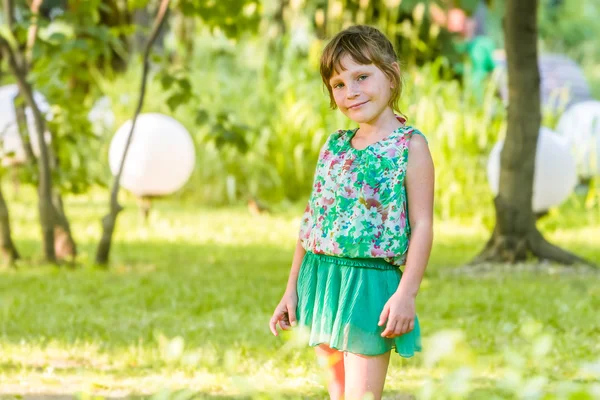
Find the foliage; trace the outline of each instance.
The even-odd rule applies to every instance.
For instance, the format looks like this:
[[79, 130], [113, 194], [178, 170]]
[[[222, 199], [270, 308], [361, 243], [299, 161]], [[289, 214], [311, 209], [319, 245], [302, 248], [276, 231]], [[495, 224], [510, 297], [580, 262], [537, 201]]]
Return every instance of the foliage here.
[[[600, 35], [600, 27], [597, 23], [600, 13], [600, 5], [595, 0], [567, 1], [558, 2], [551, 0], [545, 0], [541, 2], [539, 25], [539, 31], [541, 39], [541, 51], [563, 53], [575, 59], [582, 66], [590, 84], [593, 98], [600, 99], [600, 71], [597, 67], [600, 57], [600, 47], [597, 42]], [[558, 6], [551, 7], [551, 3], [559, 3]]]
[[600, 58], [600, 52], [597, 45], [597, 41], [600, 34], [600, 28], [597, 23], [597, 19], [600, 14], [600, 4], [593, 0], [583, 0], [575, 2], [563, 1], [557, 6], [551, 6], [556, 0], [543, 0], [540, 7], [539, 30], [544, 47], [556, 52], [567, 53], [581, 62], [586, 53], [593, 50], [596, 59]]
[[[104, 165], [92, 161], [98, 146], [98, 138], [92, 130], [88, 117], [95, 96], [98, 92], [97, 84], [102, 65], [107, 64], [103, 70], [105, 76], [110, 76], [111, 53], [113, 49], [123, 49], [118, 37], [122, 32], [118, 29], [99, 24], [101, 0], [94, 0], [82, 3], [74, 9], [65, 9], [50, 20], [42, 18], [38, 20], [39, 32], [32, 50], [32, 65], [28, 77], [35, 90], [43, 93], [50, 106], [47, 117], [47, 127], [52, 134], [51, 146], [57, 157], [58, 165], [53, 171], [55, 184], [64, 192], [83, 193], [93, 184], [103, 183]], [[30, 24], [34, 22], [28, 10], [21, 9], [18, 13], [25, 16], [17, 25], [16, 37], [23, 43]], [[37, 180], [35, 169], [30, 169], [29, 179]]]
[[[209, 203], [234, 202], [251, 194], [272, 202], [302, 199], [309, 192], [318, 151], [328, 135], [338, 129], [350, 127], [349, 123], [341, 113], [329, 110], [329, 100], [319, 77], [317, 61], [322, 43], [316, 40], [308, 47], [289, 47], [280, 60], [273, 59], [262, 42], [248, 39], [239, 46], [221, 36], [205, 36], [197, 41], [195, 58], [189, 67], [193, 93], [197, 94], [191, 102], [182, 105], [176, 114], [191, 131], [196, 131], [195, 123], [202, 123], [197, 135], [199, 158], [197, 172], [186, 190], [189, 194]], [[472, 107], [476, 100], [456, 82], [447, 82], [439, 78], [443, 60], [419, 69], [413, 69], [405, 73], [406, 89], [402, 104], [410, 122], [423, 131], [429, 138], [438, 167], [438, 213], [444, 208], [447, 217], [468, 214], [475, 208], [484, 209], [481, 199], [487, 196], [484, 165], [488, 152], [503, 128], [504, 109], [489, 89], [482, 107]], [[171, 112], [165, 109], [163, 96], [152, 96], [145, 111]], [[126, 76], [114, 84], [113, 97], [117, 103], [125, 81], [132, 81]], [[462, 189], [467, 186], [477, 189], [468, 194]], [[457, 151], [470, 156], [456, 157]]]
[[[204, 32], [197, 37], [195, 54], [188, 67], [189, 75], [183, 74], [191, 85], [191, 97], [174, 112], [168, 106], [171, 92], [151, 96], [144, 110], [174, 114], [196, 137], [198, 158], [196, 172], [181, 195], [209, 204], [233, 204], [255, 195], [271, 203], [302, 200], [309, 194], [318, 151], [328, 135], [338, 129], [349, 128], [352, 124], [340, 112], [329, 110], [329, 98], [318, 73], [318, 58], [324, 42], [312, 38], [307, 42], [299, 42], [290, 37], [280, 57], [274, 57], [265, 41], [249, 38], [237, 41]], [[446, 59], [441, 58], [428, 65], [404, 69], [404, 92], [400, 106], [410, 123], [422, 131], [428, 138], [436, 166], [436, 214], [445, 219], [457, 218], [490, 222], [493, 216], [492, 195], [487, 185], [486, 166], [489, 152], [497, 140], [503, 136], [506, 129], [506, 110], [500, 99], [495, 95], [496, 89], [491, 79], [481, 99], [469, 87], [444, 75]], [[125, 77], [105, 86], [116, 104], [126, 91], [135, 90], [131, 76]], [[597, 210], [600, 194], [594, 188], [587, 203], [591, 209]], [[553, 128], [556, 116], [547, 114], [544, 123]], [[168, 76], [174, 88], [179, 75]], [[151, 92], [159, 94], [161, 89], [154, 87]]]
[[[246, 395], [252, 398], [302, 398], [324, 396], [323, 377], [309, 348], [299, 347], [292, 337], [272, 338], [266, 324], [285, 287], [302, 205], [286, 208], [273, 215], [251, 216], [243, 209], [208, 209], [177, 201], [159, 202], [146, 225], [131, 201], [121, 217], [121, 229], [116, 234], [113, 269], [104, 272], [90, 267], [101, 226], [96, 222], [105, 211], [105, 195], [68, 197], [66, 207], [73, 211], [72, 227], [78, 233], [84, 268], [72, 271], [22, 263], [19, 271], [0, 270], [0, 336], [2, 394], [34, 392], [114, 397], [119, 396], [182, 394], [182, 389], [201, 397]], [[409, 360], [393, 357], [386, 392], [389, 397], [412, 392], [422, 399], [431, 390], [441, 395], [432, 398], [514, 399], [530, 390], [549, 399], [585, 399], [594, 397], [568, 397], [562, 393], [589, 393], [598, 382], [596, 373], [599, 294], [600, 290], [596, 277], [567, 272], [548, 266], [527, 272], [528, 267], [498, 267], [488, 275], [455, 274], [455, 267], [470, 259], [483, 244], [484, 231], [477, 224], [459, 225], [436, 222], [434, 251], [416, 304], [425, 337], [425, 352]], [[592, 260], [600, 258], [597, 245], [600, 221], [578, 212], [568, 221], [557, 221], [558, 216], [549, 217], [563, 226], [548, 236]], [[26, 257], [39, 250], [33, 190], [24, 190], [14, 208], [15, 239]]]
[[231, 37], [238, 37], [248, 31], [256, 31], [260, 22], [261, 10], [261, 1], [255, 0], [210, 0], [206, 1], [186, 0], [179, 0], [178, 5], [183, 13], [188, 16], [197, 16], [201, 18], [205, 24], [215, 30], [222, 32]]

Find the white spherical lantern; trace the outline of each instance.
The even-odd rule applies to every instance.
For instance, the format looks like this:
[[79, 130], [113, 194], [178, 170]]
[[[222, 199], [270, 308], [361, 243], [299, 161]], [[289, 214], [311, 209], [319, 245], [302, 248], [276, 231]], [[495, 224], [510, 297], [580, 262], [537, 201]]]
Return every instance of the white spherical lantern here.
[[[161, 196], [170, 194], [178, 190], [186, 183], [194, 169], [195, 161], [195, 149], [191, 136], [184, 126], [172, 118], [161, 114], [150, 113], [140, 115], [137, 120], [131, 143], [120, 182], [122, 186], [137, 196]], [[124, 149], [131, 127], [131, 121], [127, 121], [116, 133], [112, 140], [109, 151], [109, 165], [114, 176], [118, 173]]]
[[112, 132], [115, 125], [115, 116], [112, 110], [112, 105], [111, 101], [106, 95], [97, 100], [88, 114], [88, 118], [96, 135], [100, 136], [108, 132]]
[[[18, 129], [17, 119], [14, 107], [14, 99], [17, 95], [19, 91], [17, 84], [6, 85], [0, 88], [0, 141], [1, 141], [0, 154], [3, 165], [12, 165], [22, 163], [26, 161], [26, 153]], [[33, 114], [30, 108], [26, 106], [25, 111], [30, 141], [35, 156], [39, 156], [40, 148], [37, 136]], [[37, 92], [34, 92], [34, 99], [39, 108], [42, 113], [48, 112], [50, 108], [44, 96]], [[50, 135], [46, 132], [46, 142], [50, 143]]]
[[[576, 185], [577, 181], [576, 164], [573, 156], [569, 151], [567, 141], [549, 129], [542, 127], [539, 134], [535, 160], [535, 168], [532, 205], [534, 212], [544, 212], [552, 207], [560, 205], [572, 192]], [[500, 155], [505, 141], [501, 140], [495, 144], [490, 154], [487, 166], [487, 174], [488, 182], [495, 196], [499, 193], [500, 167]]]
[[[541, 54], [538, 59], [538, 66], [540, 74], [540, 86], [541, 106], [554, 112], [558, 111], [563, 107], [567, 108], [576, 103], [592, 99], [591, 90], [584, 73], [581, 67], [573, 60], [562, 54], [549, 54]], [[494, 61], [497, 67], [494, 75], [499, 89], [500, 94], [505, 104], [508, 104], [508, 89], [507, 62], [504, 54], [500, 52], [494, 55]]]
[[567, 109], [560, 119], [557, 127], [557, 131], [562, 137], [566, 138], [575, 156], [577, 164], [579, 176], [585, 179], [591, 178], [595, 176], [600, 176], [600, 101], [585, 101], [574, 105]]

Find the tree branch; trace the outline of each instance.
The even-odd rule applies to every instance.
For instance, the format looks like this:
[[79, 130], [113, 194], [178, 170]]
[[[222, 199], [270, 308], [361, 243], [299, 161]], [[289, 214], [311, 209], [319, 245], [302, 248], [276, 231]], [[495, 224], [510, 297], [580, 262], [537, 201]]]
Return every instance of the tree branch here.
[[4, 15], [5, 13], [7, 25], [12, 32], [14, 28], [14, 4], [13, 0], [4, 0], [3, 3]]
[[136, 122], [144, 103], [147, 83], [147, 78], [149, 71], [149, 58], [152, 47], [156, 39], [165, 20], [170, 2], [170, 0], [162, 0], [159, 6], [156, 18], [153, 25], [153, 28], [144, 49], [143, 58], [143, 71], [141, 81], [141, 85], [140, 94], [131, 127], [125, 146], [118, 172], [115, 178], [113, 190], [111, 197], [111, 202], [117, 202], [118, 189], [120, 184], [120, 179], [123, 173], [126, 157], [132, 140]]
[[15, 111], [15, 115], [17, 120], [17, 127], [25, 152], [26, 158], [26, 162], [31, 162], [34, 166], [37, 161], [32, 148], [30, 140], [30, 135], [27, 122], [25, 107], [22, 99], [20, 93], [13, 99], [13, 106]]
[[33, 47], [35, 43], [39, 26], [39, 17], [40, 19], [39, 11], [43, 0], [33, 0], [30, 8], [32, 15], [33, 20], [28, 30], [26, 51], [25, 56], [28, 64], [31, 64], [32, 60], [32, 53]]
[[151, 32], [143, 52], [143, 68], [139, 98], [122, 156], [118, 171], [114, 178], [110, 201], [110, 212], [102, 218], [103, 232], [96, 254], [96, 263], [100, 265], [106, 265], [108, 261], [111, 243], [118, 213], [122, 210], [122, 206], [118, 202], [118, 195], [120, 187], [120, 182], [127, 156], [132, 140], [138, 116], [141, 112], [144, 102], [150, 65], [149, 60], [152, 47], [164, 23], [171, 0], [161, 0], [155, 21]]
[[[27, 73], [25, 64], [18, 65], [17, 56], [18, 53], [14, 52], [7, 40], [0, 36], [0, 49], [7, 59], [8, 66], [16, 80], [20, 93], [33, 113], [35, 125], [35, 132], [38, 139], [40, 150], [40, 158], [38, 163], [39, 175], [39, 184], [38, 188], [40, 220], [42, 228], [43, 238], [43, 246], [46, 260], [52, 263], [56, 263], [56, 256], [54, 248], [54, 236], [55, 214], [51, 200], [52, 196], [52, 177], [50, 171], [49, 151], [46, 145], [44, 136], [45, 128], [45, 121], [41, 112], [35, 101], [32, 88], [27, 79]], [[5, 0], [5, 4], [11, 0]]]

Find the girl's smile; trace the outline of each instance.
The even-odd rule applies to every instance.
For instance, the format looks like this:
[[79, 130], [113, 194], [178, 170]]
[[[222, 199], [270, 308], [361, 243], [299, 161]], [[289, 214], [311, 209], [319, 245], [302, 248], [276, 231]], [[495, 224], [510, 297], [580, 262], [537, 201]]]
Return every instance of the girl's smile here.
[[368, 102], [368, 100], [366, 101], [349, 106], [348, 109], [355, 109], [359, 108]]

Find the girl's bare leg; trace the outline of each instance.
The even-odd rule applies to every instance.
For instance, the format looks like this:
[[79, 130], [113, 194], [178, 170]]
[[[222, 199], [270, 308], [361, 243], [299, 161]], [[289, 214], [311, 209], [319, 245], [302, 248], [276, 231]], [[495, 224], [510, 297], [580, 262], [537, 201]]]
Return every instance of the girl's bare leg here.
[[345, 353], [344, 361], [345, 375], [345, 400], [363, 399], [365, 395], [370, 394], [369, 398], [376, 400], [380, 400], [382, 396], [384, 386], [390, 357], [390, 352], [376, 356], [367, 356], [350, 353]]
[[340, 400], [344, 399], [345, 378], [344, 359], [344, 353], [329, 347], [323, 344], [321, 344], [315, 348], [320, 364], [323, 365], [327, 372], [328, 376], [328, 390], [331, 400]]

